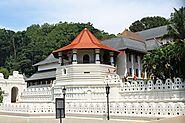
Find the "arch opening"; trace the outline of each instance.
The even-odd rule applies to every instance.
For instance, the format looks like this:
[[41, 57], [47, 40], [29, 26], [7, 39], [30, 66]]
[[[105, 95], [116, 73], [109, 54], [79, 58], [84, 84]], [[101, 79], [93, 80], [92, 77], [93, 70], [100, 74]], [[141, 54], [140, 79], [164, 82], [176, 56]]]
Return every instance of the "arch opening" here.
[[90, 59], [89, 54], [88, 56], [87, 54], [83, 56], [83, 63], [90, 63]]
[[17, 87], [13, 87], [11, 90], [11, 103], [16, 103], [17, 99], [18, 92], [18, 88]]

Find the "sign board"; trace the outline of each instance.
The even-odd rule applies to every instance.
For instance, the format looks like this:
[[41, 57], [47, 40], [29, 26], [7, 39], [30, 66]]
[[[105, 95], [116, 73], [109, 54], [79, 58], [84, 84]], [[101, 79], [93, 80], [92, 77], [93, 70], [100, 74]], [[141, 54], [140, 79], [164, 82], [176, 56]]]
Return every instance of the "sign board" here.
[[56, 118], [65, 118], [65, 102], [64, 98], [56, 98], [55, 102], [56, 110]]

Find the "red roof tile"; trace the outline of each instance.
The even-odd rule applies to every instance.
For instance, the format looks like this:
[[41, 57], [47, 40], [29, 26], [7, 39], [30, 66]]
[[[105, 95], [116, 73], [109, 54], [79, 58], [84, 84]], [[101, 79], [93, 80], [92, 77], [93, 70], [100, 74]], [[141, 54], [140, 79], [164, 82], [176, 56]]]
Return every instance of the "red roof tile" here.
[[60, 52], [73, 49], [103, 49], [112, 51], [116, 52], [120, 52], [119, 51], [115, 49], [101, 43], [89, 30], [85, 28], [86, 29], [83, 29], [80, 33], [70, 44], [66, 46], [61, 48], [54, 51], [52, 52], [55, 53]]

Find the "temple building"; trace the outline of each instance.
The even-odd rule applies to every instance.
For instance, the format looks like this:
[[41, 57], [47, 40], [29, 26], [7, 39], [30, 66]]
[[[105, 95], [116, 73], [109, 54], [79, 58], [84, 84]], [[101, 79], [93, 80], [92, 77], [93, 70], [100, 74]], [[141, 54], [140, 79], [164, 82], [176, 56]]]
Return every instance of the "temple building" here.
[[[103, 41], [98, 40], [89, 30], [85, 28], [80, 33], [70, 44], [54, 51], [44, 60], [34, 65], [39, 70], [29, 78], [25, 80], [23, 76], [16, 71], [6, 80], [1, 72], [0, 75], [0, 86], [4, 92], [3, 103], [0, 103], [0, 114], [17, 117], [35, 118], [44, 118], [48, 117], [55, 120], [55, 98], [65, 98], [65, 113], [67, 118], [88, 118], [106, 120], [110, 114], [110, 119], [123, 120], [144, 120], [154, 120], [169, 117], [180, 116], [185, 115], [185, 82], [180, 78], [168, 79], [164, 81], [159, 79], [154, 82], [153, 80], [147, 80], [147, 73], [142, 67], [142, 59], [144, 54], [150, 51], [149, 49], [160, 47], [157, 43], [148, 43], [147, 45], [145, 38], [137, 33], [135, 33], [125, 30], [117, 37], [115, 38]], [[123, 78], [128, 75], [130, 77], [130, 81], [123, 81]], [[109, 96], [107, 95], [105, 87], [109, 87]], [[132, 80], [135, 75], [139, 78], [136, 80]], [[156, 42], [156, 40], [151, 40], [151, 42]]]
[[[145, 53], [146, 55], [147, 51], [147, 50], [144, 38], [138, 34], [136, 33], [131, 32], [127, 30], [124, 30], [120, 35], [119, 33], [119, 37], [107, 40], [103, 40], [105, 41], [101, 42], [116, 49], [122, 52], [117, 58], [117, 70], [118, 76], [119, 74], [121, 78], [128, 76], [128, 77], [133, 78], [135, 74], [139, 79], [143, 78], [144, 77], [146, 78], [146, 72], [142, 67], [142, 59]], [[142, 71], [143, 73], [143, 77], [142, 76]], [[145, 72], [145, 77], [144, 75]]]
[[56, 78], [56, 69], [59, 65], [58, 63], [58, 59], [54, 58], [53, 54], [50, 54], [47, 58], [42, 61], [37, 63], [33, 65], [33, 67], [37, 67], [38, 71], [30, 77], [26, 79], [27, 85], [29, 87], [34, 87], [34, 86], [38, 87], [38, 85], [43, 86], [50, 86]]

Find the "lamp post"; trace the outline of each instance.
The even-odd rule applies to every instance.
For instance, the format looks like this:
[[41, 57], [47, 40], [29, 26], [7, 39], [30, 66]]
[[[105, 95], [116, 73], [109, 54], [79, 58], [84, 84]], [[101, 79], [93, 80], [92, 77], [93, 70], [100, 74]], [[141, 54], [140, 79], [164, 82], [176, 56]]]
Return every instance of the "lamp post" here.
[[64, 118], [65, 116], [65, 101], [66, 89], [64, 85], [64, 88], [62, 90], [64, 101]]
[[106, 95], [107, 99], [107, 120], [109, 120], [109, 96], [110, 90], [110, 86], [107, 84], [105, 88], [106, 88], [106, 93], [107, 97]]

